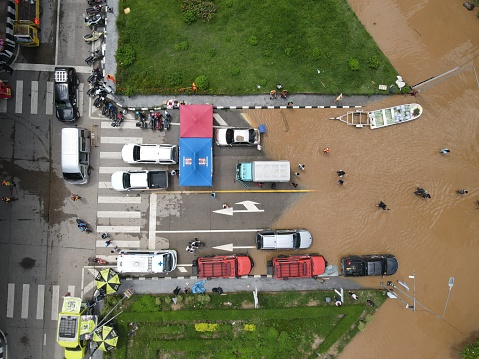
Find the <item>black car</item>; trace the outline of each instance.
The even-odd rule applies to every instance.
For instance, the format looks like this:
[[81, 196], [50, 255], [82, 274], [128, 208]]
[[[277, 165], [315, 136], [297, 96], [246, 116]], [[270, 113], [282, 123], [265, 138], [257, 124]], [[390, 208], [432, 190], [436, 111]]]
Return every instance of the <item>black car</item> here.
[[54, 79], [55, 81], [54, 86], [56, 117], [63, 122], [72, 122], [78, 119], [80, 115], [77, 105], [77, 99], [76, 94], [79, 83], [79, 79], [78, 79], [74, 68], [55, 68]]
[[386, 254], [381, 255], [366, 255], [360, 256], [354, 255], [342, 258], [341, 261], [342, 276], [373, 276], [392, 275], [396, 273], [398, 269], [398, 262], [394, 255]]

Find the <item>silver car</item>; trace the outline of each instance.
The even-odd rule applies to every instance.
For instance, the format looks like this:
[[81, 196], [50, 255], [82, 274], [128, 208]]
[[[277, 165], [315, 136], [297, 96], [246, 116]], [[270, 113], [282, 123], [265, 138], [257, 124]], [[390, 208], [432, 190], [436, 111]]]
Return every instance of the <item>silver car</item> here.
[[305, 249], [310, 247], [312, 243], [312, 236], [310, 232], [304, 229], [290, 229], [288, 230], [270, 230], [258, 231], [256, 235], [256, 245], [257, 249], [268, 250], [276, 250], [299, 249]]
[[243, 128], [232, 127], [228, 128], [220, 128], [215, 131], [214, 137], [215, 141], [218, 146], [256, 146], [260, 144], [260, 134], [259, 129], [249, 128]]

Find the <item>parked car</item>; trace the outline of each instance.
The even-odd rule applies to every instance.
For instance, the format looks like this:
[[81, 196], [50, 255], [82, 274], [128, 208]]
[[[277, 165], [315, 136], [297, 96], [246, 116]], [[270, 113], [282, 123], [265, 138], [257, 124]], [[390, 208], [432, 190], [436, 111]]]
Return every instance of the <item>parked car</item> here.
[[309, 255], [292, 255], [288, 256], [282, 255], [275, 257], [267, 263], [268, 267], [272, 268], [273, 278], [286, 280], [292, 278], [315, 278], [325, 272], [326, 264], [324, 257], [318, 254], [311, 254]]
[[258, 231], [256, 235], [256, 245], [257, 249], [268, 250], [276, 250], [299, 249], [305, 249], [310, 247], [312, 243], [312, 236], [310, 232], [304, 229], [289, 229], [287, 230], [270, 230]]
[[218, 146], [257, 146], [260, 142], [260, 134], [259, 129], [249, 128], [244, 128], [231, 127], [227, 128], [220, 128], [215, 131], [214, 137], [215, 141]]
[[379, 255], [365, 255], [361, 256], [355, 255], [348, 256], [341, 259], [341, 269], [343, 276], [373, 276], [392, 275], [396, 273], [398, 269], [398, 262], [395, 256], [390, 254], [381, 254]]
[[177, 163], [179, 153], [177, 145], [165, 144], [125, 144], [122, 149], [121, 155], [123, 160], [127, 163], [132, 164], [163, 164], [168, 165]]
[[244, 276], [249, 274], [254, 264], [251, 258], [245, 254], [239, 254], [237, 255], [234, 254], [230, 255], [212, 255], [198, 258], [197, 260], [193, 261], [193, 267], [197, 269], [199, 278], [231, 278]]
[[54, 93], [56, 113], [57, 119], [63, 122], [72, 122], [77, 120], [80, 116], [80, 114], [77, 105], [77, 99], [76, 92], [79, 85], [79, 79], [78, 79], [74, 68], [55, 68], [54, 77]]
[[117, 171], [112, 174], [111, 179], [112, 188], [118, 191], [141, 190], [147, 190], [166, 189], [168, 186], [168, 172], [163, 170], [157, 171], [151, 171], [146, 170], [142, 171]]

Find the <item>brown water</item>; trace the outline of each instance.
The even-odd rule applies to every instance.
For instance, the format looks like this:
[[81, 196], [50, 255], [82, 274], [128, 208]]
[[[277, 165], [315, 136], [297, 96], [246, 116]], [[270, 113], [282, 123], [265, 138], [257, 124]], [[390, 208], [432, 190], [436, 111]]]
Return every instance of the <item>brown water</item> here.
[[[477, 277], [479, 270], [479, 206], [474, 203], [479, 197], [479, 93], [474, 72], [471, 68], [457, 75], [422, 90], [415, 100], [425, 108], [422, 117], [411, 123], [375, 130], [354, 128], [328, 118], [345, 114], [346, 110], [289, 110], [253, 111], [249, 113], [254, 122], [266, 123], [269, 132], [264, 139], [264, 148], [272, 157], [306, 164], [306, 169], [296, 181], [303, 187], [319, 190], [304, 196], [290, 208], [275, 225], [279, 227], [303, 227], [312, 230], [314, 250], [324, 255], [330, 263], [339, 263], [341, 256], [354, 253], [394, 253], [399, 261], [399, 272], [391, 280], [404, 280], [412, 287], [412, 280], [407, 277], [416, 271], [417, 299], [438, 315], [442, 315], [447, 294], [449, 277], [456, 277], [444, 320], [438, 319], [420, 308], [414, 313], [396, 300], [388, 300], [364, 333], [359, 334], [343, 352], [341, 358], [372, 358], [377, 357], [400, 358], [460, 358], [459, 353], [465, 342], [479, 335], [479, 289]], [[460, 1], [453, 3], [448, 0], [418, 1], [351, 0], [352, 8], [406, 82], [415, 84], [461, 65], [478, 65], [479, 21], [474, 12], [467, 12]], [[385, 98], [382, 102], [368, 104], [369, 110], [415, 101], [413, 97], [405, 95]], [[362, 285], [379, 289], [380, 278], [364, 278], [356, 280]], [[426, 188], [432, 196], [428, 201], [412, 194], [417, 185]], [[338, 187], [336, 172], [339, 168], [346, 171], [344, 187]], [[383, 211], [374, 206], [382, 199], [392, 210]], [[440, 155], [438, 150], [445, 146], [452, 150], [447, 156]], [[462, 197], [454, 191], [464, 188], [470, 191]], [[325, 146], [332, 148], [327, 156], [321, 152]]]

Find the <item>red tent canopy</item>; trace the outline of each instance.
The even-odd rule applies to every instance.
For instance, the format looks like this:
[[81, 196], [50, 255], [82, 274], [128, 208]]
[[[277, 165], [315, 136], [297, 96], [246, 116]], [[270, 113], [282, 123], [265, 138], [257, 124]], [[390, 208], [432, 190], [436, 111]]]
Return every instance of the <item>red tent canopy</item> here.
[[213, 134], [213, 105], [180, 105], [180, 138], [212, 138]]

